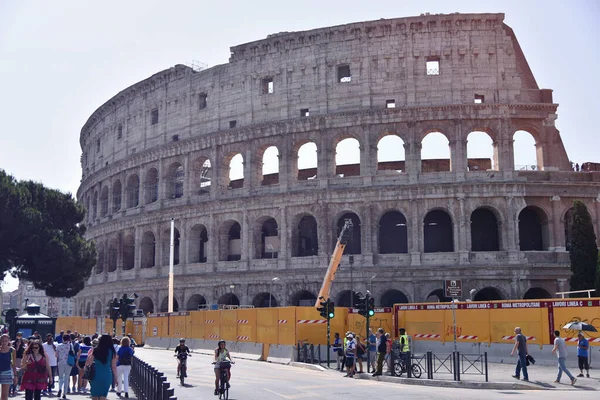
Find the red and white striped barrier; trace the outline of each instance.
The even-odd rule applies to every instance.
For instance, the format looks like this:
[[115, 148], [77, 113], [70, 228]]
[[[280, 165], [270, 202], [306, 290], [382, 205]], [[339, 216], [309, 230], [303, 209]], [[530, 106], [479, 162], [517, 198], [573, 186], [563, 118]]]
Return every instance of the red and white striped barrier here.
[[285, 324], [289, 321], [285, 319], [281, 320], [278, 320], [278, 323], [281, 324]]
[[248, 320], [238, 320], [237, 323], [240, 324], [248, 324]]
[[237, 336], [237, 340], [245, 340], [247, 341], [251, 339], [247, 336]]
[[[502, 339], [505, 340], [513, 340], [517, 337], [515, 336], [503, 336]], [[533, 336], [526, 336], [526, 339], [531, 341], [535, 341], [537, 339]]]
[[219, 335], [209, 335], [209, 338], [214, 339], [218, 339], [219, 337]]
[[590, 339], [592, 338], [588, 339], [588, 342], [600, 343], [600, 338], [598, 338]]
[[327, 322], [327, 320], [298, 320], [297, 322], [300, 324], [323, 324]]
[[215, 320], [205, 320], [206, 325], [207, 324], [211, 324], [215, 323]]
[[565, 338], [565, 340], [564, 338], [565, 342], [577, 342], [580, 340], [577, 338]]
[[456, 337], [458, 338], [457, 339], [477, 340], [478, 338], [478, 336], [470, 335], [460, 335]]
[[417, 338], [427, 339], [432, 338], [432, 339], [439, 338], [440, 338], [440, 335], [438, 334], [415, 334], [414, 337]]

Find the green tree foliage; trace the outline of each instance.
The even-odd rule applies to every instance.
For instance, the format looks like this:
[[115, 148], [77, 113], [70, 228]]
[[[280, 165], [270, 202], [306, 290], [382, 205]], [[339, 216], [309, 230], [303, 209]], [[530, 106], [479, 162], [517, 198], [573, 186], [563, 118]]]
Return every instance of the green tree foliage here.
[[29, 181], [18, 182], [0, 169], [0, 273], [3, 279], [7, 272], [20, 279], [31, 281], [36, 288], [45, 290], [47, 295], [55, 297], [72, 297], [84, 288], [85, 282], [89, 277], [96, 262], [96, 251], [93, 243], [84, 239], [85, 226], [80, 224], [86, 214], [84, 208], [72, 198], [71, 194], [65, 194], [57, 190], [46, 188], [42, 184]]
[[571, 239], [570, 257], [572, 274], [570, 281], [570, 286], [571, 290], [585, 290], [595, 288], [596, 280], [596, 272], [598, 260], [598, 249], [596, 243], [596, 238], [590, 214], [584, 203], [580, 201], [574, 201], [573, 208], [573, 224], [569, 227]]

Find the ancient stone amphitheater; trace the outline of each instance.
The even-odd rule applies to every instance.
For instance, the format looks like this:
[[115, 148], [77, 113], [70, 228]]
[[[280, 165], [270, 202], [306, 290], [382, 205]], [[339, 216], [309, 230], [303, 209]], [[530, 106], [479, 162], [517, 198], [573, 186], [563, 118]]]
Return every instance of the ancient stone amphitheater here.
[[[555, 123], [557, 108], [550, 89], [540, 89], [511, 28], [503, 23], [504, 14], [450, 14], [379, 20], [305, 31], [276, 33], [265, 39], [232, 47], [229, 63], [205, 69], [175, 65], [123, 90], [95, 111], [81, 131], [83, 179], [77, 195], [87, 208], [88, 236], [98, 244], [98, 263], [87, 285], [75, 301], [80, 315], [102, 315], [114, 294], [139, 292], [138, 307], [146, 312], [167, 311], [170, 220], [175, 219], [175, 308], [181, 311], [216, 305], [258, 306], [313, 305], [339, 232], [346, 218], [353, 221], [353, 235], [330, 293], [338, 305], [349, 306], [351, 292], [373, 292], [377, 305], [443, 299], [442, 279], [462, 279], [464, 296], [478, 300], [550, 297], [569, 288], [568, 225], [573, 199], [583, 199], [591, 213], [596, 227], [600, 226], [600, 172], [573, 172]], [[513, 138], [516, 131], [527, 131], [535, 141], [534, 165], [515, 168]], [[446, 159], [422, 159], [422, 142], [433, 131], [447, 137], [450, 157]], [[472, 132], [485, 132], [493, 148], [493, 158], [468, 158], [467, 139]], [[354, 161], [346, 162], [342, 142], [358, 143]], [[244, 160], [237, 175], [233, 174], [235, 161]], [[384, 151], [398, 157], [382, 161]]]

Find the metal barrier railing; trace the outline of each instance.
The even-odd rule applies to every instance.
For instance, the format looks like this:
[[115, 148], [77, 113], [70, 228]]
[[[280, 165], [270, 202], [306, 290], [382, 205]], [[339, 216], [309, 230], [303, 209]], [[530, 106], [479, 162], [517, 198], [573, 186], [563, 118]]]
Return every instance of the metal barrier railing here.
[[130, 384], [138, 400], [178, 400], [174, 395], [174, 388], [170, 388], [170, 384], [164, 374], [145, 362], [134, 356], [131, 363]]
[[[458, 352], [438, 354], [428, 351], [426, 354], [418, 356], [410, 353], [401, 354], [397, 352], [392, 352], [392, 365], [394, 365], [400, 357], [410, 357], [410, 366], [407, 365], [407, 377], [411, 378], [412, 365], [416, 364], [421, 371], [426, 373], [427, 379], [434, 379], [434, 374], [452, 374], [455, 381], [461, 381], [461, 375], [484, 375], [486, 383], [489, 381], [487, 352], [480, 354], [462, 354]], [[392, 367], [392, 374], [396, 370]]]

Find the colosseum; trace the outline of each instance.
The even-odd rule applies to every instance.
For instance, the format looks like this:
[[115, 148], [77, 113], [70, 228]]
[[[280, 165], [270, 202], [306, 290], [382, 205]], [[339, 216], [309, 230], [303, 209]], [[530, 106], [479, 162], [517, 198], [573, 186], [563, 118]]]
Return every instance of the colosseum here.
[[[573, 200], [580, 199], [586, 203], [597, 229], [600, 224], [600, 172], [574, 172], [556, 126], [557, 108], [550, 89], [540, 89], [512, 29], [503, 22], [504, 14], [444, 14], [363, 22], [299, 32], [280, 32], [261, 40], [234, 46], [228, 63], [204, 69], [176, 65], [126, 88], [98, 108], [81, 129], [82, 179], [77, 197], [87, 208], [87, 234], [98, 246], [98, 262], [85, 288], [75, 299], [79, 315], [103, 315], [112, 296], [138, 292], [138, 307], [146, 312], [167, 311], [170, 234], [170, 221], [174, 218], [175, 310], [187, 310], [224, 305], [255, 306], [313, 305], [344, 220], [353, 221], [353, 233], [330, 293], [338, 306], [350, 306], [350, 293], [372, 291], [378, 305], [444, 299], [442, 279], [462, 279], [464, 296], [479, 300], [555, 297], [556, 292], [569, 290], [568, 228]], [[536, 141], [532, 164], [525, 169], [515, 165], [514, 134], [525, 131]], [[435, 159], [421, 157], [429, 134], [444, 135], [450, 157]], [[491, 149], [489, 158], [468, 157], [467, 142], [475, 133], [487, 136]], [[355, 157], [346, 146], [355, 143]]]

